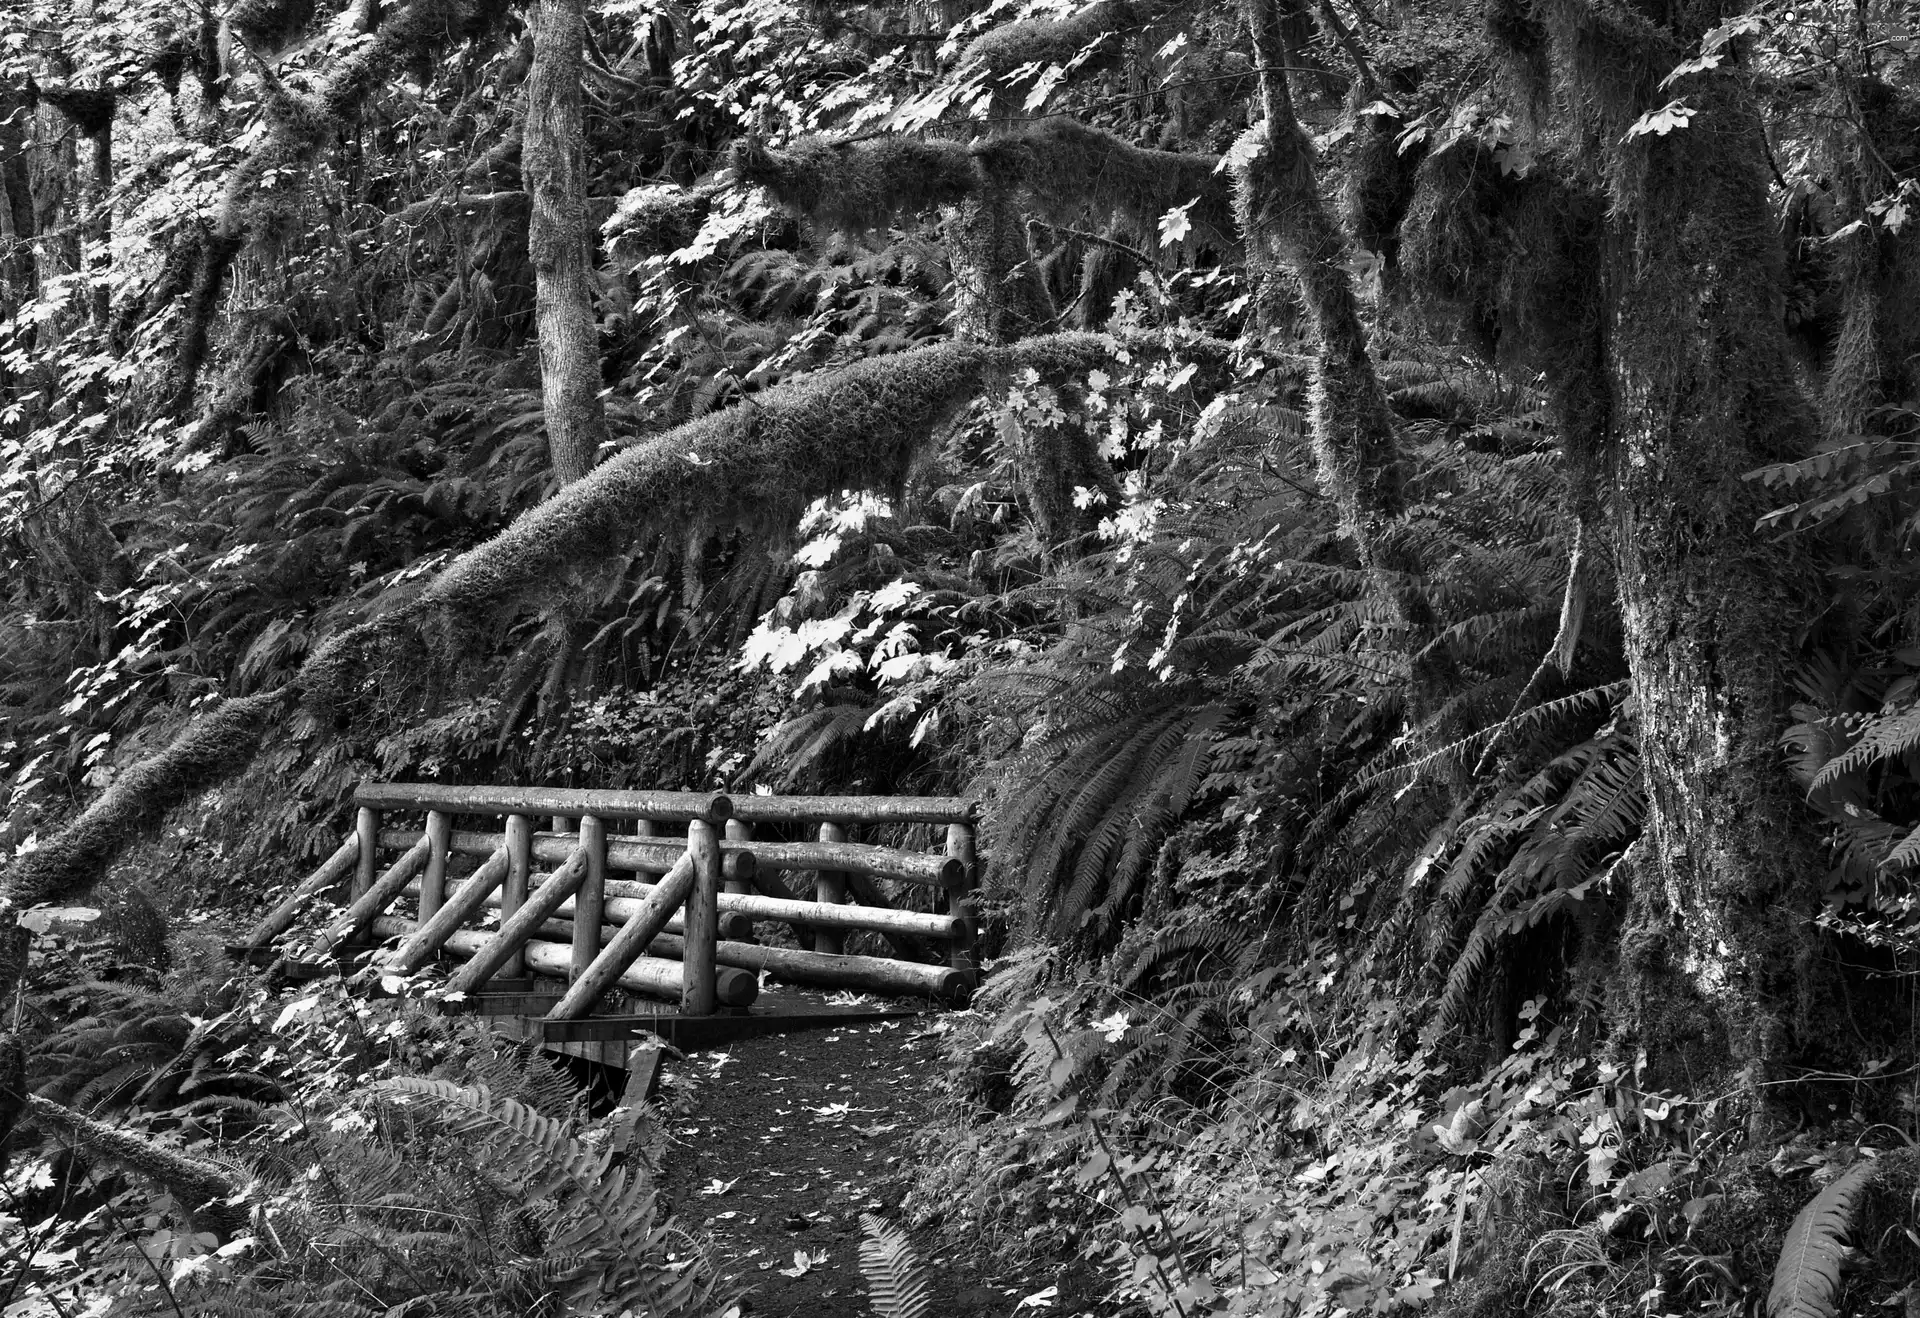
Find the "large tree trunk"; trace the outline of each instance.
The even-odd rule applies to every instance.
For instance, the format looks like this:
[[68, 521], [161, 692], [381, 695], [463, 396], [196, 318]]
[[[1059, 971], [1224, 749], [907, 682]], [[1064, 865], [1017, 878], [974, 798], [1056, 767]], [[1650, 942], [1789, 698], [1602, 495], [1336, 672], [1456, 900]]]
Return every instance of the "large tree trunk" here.
[[533, 61], [527, 84], [527, 106], [523, 137], [523, 172], [532, 203], [528, 246], [536, 277], [536, 312], [547, 432], [552, 465], [563, 485], [588, 473], [609, 438], [601, 395], [602, 382], [597, 327], [593, 302], [592, 237], [586, 209], [582, 74], [585, 21], [581, 0], [539, 0], [532, 12]]
[[[1633, 1023], [1658, 1072], [1650, 1084], [1690, 1084], [1733, 1060], [1755, 1081], [1774, 1064], [1818, 1047], [1812, 922], [1821, 862], [1779, 755], [1800, 631], [1810, 617], [1818, 582], [1803, 544], [1757, 533], [1765, 492], [1742, 478], [1757, 466], [1804, 455], [1819, 432], [1815, 413], [1795, 382], [1783, 320], [1784, 274], [1769, 204], [1762, 124], [1739, 75], [1713, 75], [1686, 89], [1697, 113], [1683, 131], [1627, 136], [1636, 115], [1659, 103], [1631, 70], [1672, 67], [1698, 41], [1699, 29], [1655, 34], [1636, 19], [1603, 17], [1580, 0], [1557, 0], [1548, 13], [1557, 61], [1575, 96], [1612, 111], [1598, 135], [1612, 144], [1615, 225], [1605, 276], [1612, 300], [1608, 348], [1613, 434], [1608, 456], [1618, 586], [1650, 806], [1645, 854], [1636, 868], [1626, 956]], [[1690, 14], [1693, 25], [1712, 25], [1726, 14]]]

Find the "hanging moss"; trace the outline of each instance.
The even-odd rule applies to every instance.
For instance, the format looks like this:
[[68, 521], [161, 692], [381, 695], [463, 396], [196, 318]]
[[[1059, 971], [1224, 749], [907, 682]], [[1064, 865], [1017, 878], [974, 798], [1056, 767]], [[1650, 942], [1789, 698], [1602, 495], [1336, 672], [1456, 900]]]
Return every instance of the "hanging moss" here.
[[199, 246], [179, 332], [171, 397], [172, 411], [184, 414], [190, 406], [196, 389], [199, 371], [206, 358], [213, 324], [226, 276], [245, 242], [241, 234], [207, 234]]
[[1418, 170], [1414, 196], [1402, 229], [1401, 268], [1414, 301], [1429, 313], [1455, 318], [1460, 328], [1492, 360], [1545, 373], [1572, 470], [1571, 486], [1585, 513], [1597, 512], [1598, 462], [1610, 411], [1604, 359], [1606, 323], [1601, 266], [1605, 218], [1605, 199], [1572, 181], [1572, 173], [1552, 154], [1537, 156], [1525, 174], [1505, 173], [1484, 144], [1462, 140], [1429, 157]]
[[291, 44], [309, 26], [315, 11], [315, 0], [241, 0], [228, 13], [228, 25], [257, 56], [272, 56]]
[[1345, 209], [1349, 231], [1361, 248], [1379, 254], [1390, 268], [1397, 264], [1400, 227], [1414, 196], [1418, 168], [1428, 152], [1425, 138], [1403, 148], [1400, 138], [1405, 123], [1396, 115], [1362, 113], [1357, 115], [1353, 158], [1345, 188]]
[[117, 107], [117, 94], [111, 89], [100, 89], [48, 86], [35, 87], [29, 85], [29, 100], [36, 89], [38, 98], [52, 105], [73, 122], [83, 136], [95, 137], [110, 128]]
[[987, 174], [1004, 185], [1020, 187], [1045, 218], [1070, 219], [1086, 210], [1124, 218], [1138, 240], [1158, 246], [1157, 222], [1169, 209], [1195, 202], [1187, 215], [1194, 228], [1187, 242], [1229, 251], [1238, 247], [1230, 183], [1217, 169], [1217, 157], [1195, 153], [1171, 152], [1137, 147], [1106, 131], [1067, 118], [1045, 120], [1021, 132], [987, 139], [972, 149]]
[[1831, 440], [1872, 431], [1877, 409], [1912, 398], [1920, 384], [1920, 317], [1914, 310], [1920, 291], [1920, 262], [1911, 234], [1889, 231], [1874, 221], [1867, 207], [1896, 188], [1896, 180], [1920, 165], [1920, 104], [1878, 78], [1859, 78], [1826, 109], [1834, 122], [1847, 127], [1836, 135], [1833, 172], [1837, 219], [1866, 221], [1840, 239], [1823, 244], [1838, 296], [1839, 314], [1820, 402], [1823, 430]]
[[1374, 565], [1384, 524], [1399, 515], [1404, 505], [1404, 472], [1393, 422], [1371, 361], [1347, 264], [1347, 243], [1320, 196], [1308, 147], [1298, 125], [1288, 120], [1270, 137], [1267, 123], [1249, 131], [1250, 142], [1236, 180], [1236, 208], [1255, 265], [1274, 275], [1285, 273], [1299, 288], [1312, 328], [1315, 364], [1309, 387], [1310, 428], [1324, 486], [1340, 508], [1342, 525], [1365, 564]]
[[195, 44], [187, 35], [174, 31], [162, 33], [160, 42], [149, 57], [146, 66], [170, 97], [177, 97], [184, 72], [195, 56]]
[[855, 233], [883, 226], [899, 216], [917, 214], [959, 202], [979, 186], [974, 163], [964, 144], [948, 140], [887, 135], [849, 142], [818, 138], [804, 138], [775, 153], [756, 143], [736, 144], [730, 162], [743, 180], [763, 186], [784, 205], [815, 222]]
[[1247, 106], [1258, 88], [1253, 61], [1240, 51], [1196, 43], [1184, 48], [1166, 78], [1169, 113], [1159, 145], [1168, 150], [1185, 145], [1212, 152], [1223, 152], [1247, 126]]
[[270, 77], [263, 84], [269, 109], [267, 134], [227, 178], [178, 341], [170, 400], [175, 412], [189, 409], [206, 355], [211, 323], [232, 264], [250, 231], [270, 228], [283, 220], [284, 208], [277, 197], [262, 194], [268, 180], [282, 173], [294, 174], [337, 132], [349, 123], [364, 102], [396, 71], [457, 41], [475, 36], [504, 11], [495, 0], [413, 0], [387, 17], [370, 40], [357, 46], [332, 69], [313, 95], [291, 91]]
[[1116, 64], [1124, 51], [1123, 34], [1144, 25], [1154, 14], [1153, 7], [1131, 0], [1105, 0], [1064, 19], [1026, 19], [1002, 25], [975, 38], [963, 51], [961, 66], [979, 68], [1001, 77], [1025, 64], [1066, 64], [1091, 43], [1101, 42], [1098, 53], [1080, 66], [1080, 73], [1092, 72]]

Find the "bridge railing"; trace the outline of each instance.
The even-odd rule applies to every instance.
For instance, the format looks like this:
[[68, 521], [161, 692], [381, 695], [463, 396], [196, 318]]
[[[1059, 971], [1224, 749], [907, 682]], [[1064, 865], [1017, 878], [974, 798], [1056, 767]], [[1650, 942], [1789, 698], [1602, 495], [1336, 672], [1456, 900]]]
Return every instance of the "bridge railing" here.
[[[291, 959], [318, 962], [371, 933], [387, 942], [377, 956], [383, 969], [407, 975], [441, 955], [465, 960], [448, 987], [465, 992], [532, 973], [566, 981], [568, 989], [547, 1015], [556, 1021], [583, 1017], [610, 988], [679, 1000], [684, 1014], [703, 1015], [753, 1001], [761, 971], [795, 982], [961, 1001], [978, 981], [974, 957], [975, 803], [961, 798], [753, 795], [364, 782], [355, 795], [356, 827], [335, 852], [247, 935], [247, 946], [264, 949], [293, 925], [309, 902], [345, 885], [348, 905]], [[905, 824], [944, 826], [944, 848], [935, 854], [853, 841], [849, 830], [866, 825]], [[905, 910], [878, 885], [880, 879], [932, 889], [935, 911]], [[847, 956], [846, 936], [865, 929], [887, 940], [891, 956]], [[768, 946], [755, 940], [755, 925], [790, 926], [797, 948]], [[756, 825], [805, 826], [816, 841], [755, 838]], [[795, 870], [815, 873], [813, 898], [799, 898], [782, 876]], [[451, 877], [464, 857], [483, 862], [464, 878]], [[413, 918], [390, 913], [403, 898], [411, 899]], [[498, 911], [497, 929], [474, 929]]]

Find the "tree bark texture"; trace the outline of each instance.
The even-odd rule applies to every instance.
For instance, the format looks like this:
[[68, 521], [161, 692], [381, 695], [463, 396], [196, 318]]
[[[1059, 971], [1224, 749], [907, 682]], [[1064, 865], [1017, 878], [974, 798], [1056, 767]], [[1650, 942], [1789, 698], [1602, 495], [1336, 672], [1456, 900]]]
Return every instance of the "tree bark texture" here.
[[534, 57], [527, 85], [527, 105], [523, 136], [523, 171], [532, 202], [528, 247], [536, 278], [536, 316], [549, 447], [554, 471], [563, 485], [586, 475], [609, 438], [601, 395], [602, 382], [594, 297], [592, 234], [586, 207], [582, 75], [585, 22], [581, 0], [541, 0], [533, 7], [531, 29]]
[[1371, 360], [1348, 265], [1349, 245], [1320, 192], [1310, 145], [1295, 116], [1284, 73], [1289, 57], [1272, 0], [1248, 0], [1246, 12], [1260, 66], [1265, 123], [1250, 129], [1246, 144], [1260, 149], [1237, 169], [1236, 209], [1251, 260], [1271, 278], [1284, 274], [1297, 284], [1308, 319], [1314, 357], [1309, 400], [1310, 433], [1323, 487], [1337, 505], [1343, 530], [1364, 565], [1383, 566], [1381, 544], [1388, 523], [1403, 512], [1405, 475], [1392, 416]]
[[1617, 144], [1608, 163], [1615, 220], [1605, 267], [1613, 432], [1607, 454], [1618, 587], [1649, 802], [1646, 854], [1637, 869], [1625, 948], [1639, 1040], [1667, 1071], [1653, 1083], [1684, 1083], [1731, 1059], [1756, 1073], [1816, 1050], [1820, 1031], [1813, 925], [1821, 861], [1779, 754], [1801, 628], [1811, 619], [1818, 582], [1804, 543], [1757, 533], [1766, 493], [1743, 476], [1760, 465], [1804, 456], [1819, 433], [1815, 412], [1795, 381], [1783, 319], [1785, 278], [1768, 198], [1763, 128], [1748, 91], [1732, 76], [1716, 76], [1688, 89], [1697, 113], [1683, 132], [1626, 136], [1636, 116], [1659, 103], [1633, 71], [1675, 64], [1697, 42], [1699, 31], [1652, 32], [1642, 21], [1598, 12], [1579, 0], [1560, 0], [1548, 12], [1557, 63], [1574, 95], [1609, 112], [1600, 136]]

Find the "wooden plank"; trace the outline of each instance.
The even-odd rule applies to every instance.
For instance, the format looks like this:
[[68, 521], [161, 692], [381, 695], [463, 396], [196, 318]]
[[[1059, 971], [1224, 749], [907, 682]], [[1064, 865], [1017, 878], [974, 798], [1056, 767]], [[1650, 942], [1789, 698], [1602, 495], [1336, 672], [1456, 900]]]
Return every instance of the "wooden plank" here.
[[435, 809], [454, 814], [593, 815], [606, 819], [704, 820], [718, 823], [730, 815], [733, 801], [726, 793], [706, 793], [498, 786], [451, 786], [435, 784], [362, 782], [354, 795], [356, 805], [384, 810]]
[[626, 1057], [628, 1076], [618, 1106], [626, 1110], [614, 1130], [610, 1146], [613, 1153], [623, 1155], [628, 1151], [641, 1121], [645, 1119], [644, 1107], [650, 1101], [658, 1083], [664, 1047], [658, 1045], [638, 1044], [629, 1046]]
[[542, 1016], [560, 999], [559, 992], [482, 992], [468, 995], [464, 1000], [442, 1003], [441, 1010], [446, 1015], [521, 1016]]
[[576, 1057], [586, 1061], [619, 1069], [626, 1069], [631, 1044], [626, 1040], [541, 1043], [537, 1019], [520, 1016], [489, 1017], [492, 1028], [511, 1037], [540, 1043], [545, 1051]]

